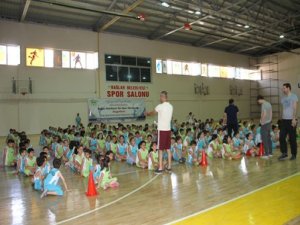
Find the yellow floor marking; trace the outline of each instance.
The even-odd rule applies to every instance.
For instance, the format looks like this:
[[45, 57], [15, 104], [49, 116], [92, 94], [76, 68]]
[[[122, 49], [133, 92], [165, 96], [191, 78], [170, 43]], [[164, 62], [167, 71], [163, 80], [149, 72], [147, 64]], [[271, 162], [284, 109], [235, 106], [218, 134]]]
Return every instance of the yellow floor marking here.
[[279, 182], [243, 197], [230, 202], [210, 210], [188, 218], [175, 224], [220, 225], [274, 225], [281, 225], [294, 218], [300, 215], [300, 174]]

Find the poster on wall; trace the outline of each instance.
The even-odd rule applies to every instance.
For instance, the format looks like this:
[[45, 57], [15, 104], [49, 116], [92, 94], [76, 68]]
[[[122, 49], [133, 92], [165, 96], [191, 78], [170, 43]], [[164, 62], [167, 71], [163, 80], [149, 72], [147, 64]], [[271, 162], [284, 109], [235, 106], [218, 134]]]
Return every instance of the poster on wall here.
[[162, 73], [167, 73], [167, 61], [162, 61]]
[[178, 61], [173, 61], [172, 64], [172, 70], [173, 74], [180, 75], [182, 74], [182, 63]]
[[6, 60], [7, 62], [6, 57], [6, 46], [4, 46], [0, 45], [0, 64], [6, 64]]
[[62, 67], [65, 68], [70, 68], [70, 52], [68, 51], [62, 51]]
[[89, 99], [88, 104], [89, 122], [104, 122], [108, 123], [113, 122], [122, 122], [141, 121], [146, 119], [144, 114], [146, 109], [144, 100], [136, 99]]
[[62, 51], [60, 50], [54, 50], [54, 67], [56, 67], [61, 68], [62, 66]]
[[80, 52], [71, 52], [71, 68], [78, 68], [82, 69], [86, 68], [86, 53]]
[[201, 64], [201, 75], [203, 76], [207, 76], [208, 75], [207, 72], [207, 64]]
[[220, 67], [215, 65], [208, 65], [208, 76], [211, 77], [220, 77]]
[[43, 67], [44, 67], [44, 49], [32, 48], [26, 48], [26, 66]]
[[161, 74], [162, 72], [162, 60], [156, 60], [156, 73]]

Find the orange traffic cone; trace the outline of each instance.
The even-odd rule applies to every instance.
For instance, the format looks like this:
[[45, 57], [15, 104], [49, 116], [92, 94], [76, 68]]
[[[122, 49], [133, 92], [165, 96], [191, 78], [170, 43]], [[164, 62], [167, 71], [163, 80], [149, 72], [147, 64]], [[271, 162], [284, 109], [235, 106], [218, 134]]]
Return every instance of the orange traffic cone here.
[[208, 163], [206, 154], [204, 150], [202, 151], [202, 155], [200, 163], [201, 166], [208, 166]]
[[259, 149], [258, 156], [264, 156], [264, 152], [263, 143], [260, 143], [260, 148]]
[[86, 194], [88, 196], [93, 196], [97, 195], [97, 192], [96, 187], [94, 182], [93, 173], [94, 172], [90, 171], [88, 183], [88, 186]]

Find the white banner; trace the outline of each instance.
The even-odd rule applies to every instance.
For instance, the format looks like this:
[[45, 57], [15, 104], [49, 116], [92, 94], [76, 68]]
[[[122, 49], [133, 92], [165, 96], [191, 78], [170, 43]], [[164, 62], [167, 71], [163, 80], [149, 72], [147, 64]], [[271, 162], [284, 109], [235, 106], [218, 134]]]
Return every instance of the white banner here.
[[88, 99], [89, 121], [92, 122], [128, 122], [132, 121], [145, 120], [144, 111], [145, 113], [145, 104], [144, 100], [136, 99]]

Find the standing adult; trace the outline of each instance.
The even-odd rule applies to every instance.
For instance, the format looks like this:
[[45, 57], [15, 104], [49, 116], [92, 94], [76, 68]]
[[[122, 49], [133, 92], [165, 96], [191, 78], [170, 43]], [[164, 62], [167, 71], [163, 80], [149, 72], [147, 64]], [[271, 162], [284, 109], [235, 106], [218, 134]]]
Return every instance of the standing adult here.
[[78, 112], [77, 115], [75, 119], [77, 129], [79, 126], [80, 128], [81, 122], [81, 118]]
[[189, 124], [193, 124], [195, 121], [194, 120], [194, 116], [192, 112], [189, 112], [188, 117], [187, 115], [187, 120]]
[[282, 119], [280, 123], [280, 139], [279, 137], [280, 144], [280, 148], [282, 155], [277, 159], [281, 160], [285, 160], [288, 156], [287, 148], [287, 144], [286, 140], [288, 134], [289, 138], [289, 139], [291, 151], [292, 156], [291, 156], [290, 160], [295, 160], [297, 155], [296, 129], [297, 123], [296, 117], [297, 115], [297, 107], [298, 97], [294, 94], [291, 91], [291, 87], [290, 83], [285, 83], [282, 90], [284, 95], [281, 99], [282, 109], [283, 109], [282, 114]]
[[232, 132], [237, 133], [238, 131], [238, 121], [237, 117], [239, 110], [237, 106], [235, 104], [234, 106], [234, 101], [233, 99], [229, 99], [229, 105], [225, 108], [224, 113], [223, 121], [227, 126], [227, 134], [232, 137]]
[[271, 131], [272, 111], [272, 107], [270, 103], [264, 99], [264, 97], [260, 95], [257, 96], [257, 101], [261, 106], [261, 116], [260, 120], [261, 128], [261, 134], [262, 142], [264, 146], [264, 156], [260, 157], [262, 158], [267, 159], [272, 156], [272, 150]]
[[168, 164], [167, 169], [166, 167], [167, 172], [171, 172], [171, 161], [172, 157], [170, 149], [171, 147], [171, 123], [173, 112], [173, 107], [168, 101], [168, 94], [165, 90], [160, 93], [160, 100], [161, 104], [157, 105], [155, 109], [151, 112], [146, 112], [145, 115], [148, 116], [158, 114], [157, 131], [158, 129], [157, 145], [159, 152], [159, 166], [155, 173], [160, 175], [163, 171], [163, 152], [166, 151], [168, 155]]

